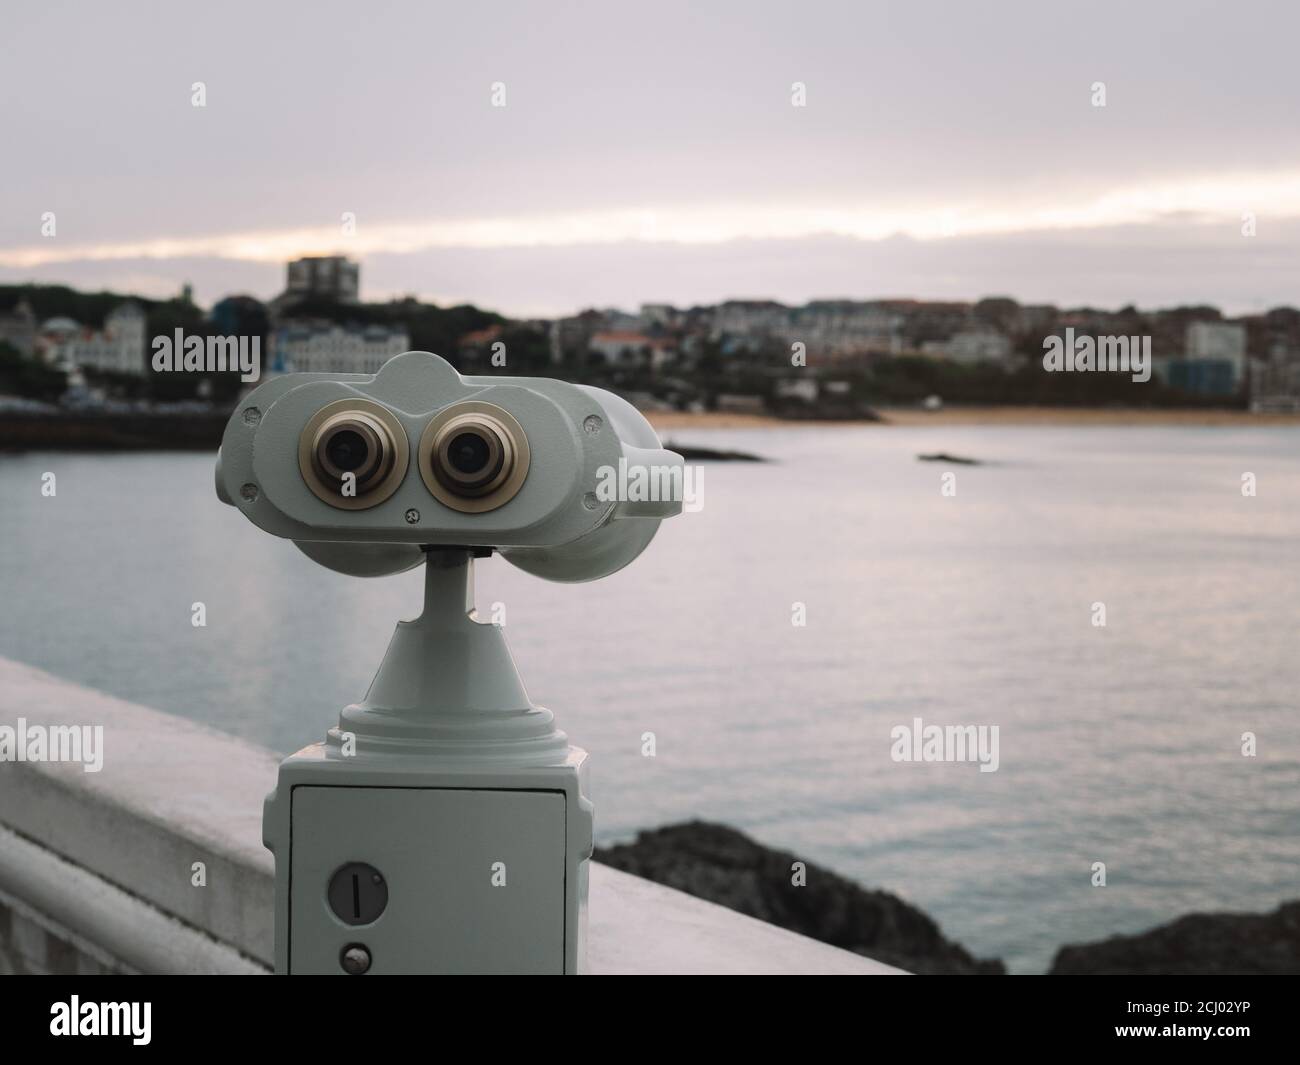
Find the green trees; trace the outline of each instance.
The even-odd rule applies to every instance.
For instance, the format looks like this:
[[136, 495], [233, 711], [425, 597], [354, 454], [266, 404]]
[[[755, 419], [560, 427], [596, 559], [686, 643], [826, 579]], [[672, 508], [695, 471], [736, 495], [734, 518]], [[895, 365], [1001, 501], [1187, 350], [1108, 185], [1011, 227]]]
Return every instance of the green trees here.
[[26, 357], [6, 342], [0, 342], [0, 393], [48, 401], [56, 400], [63, 392], [66, 386], [66, 375], [33, 357]]

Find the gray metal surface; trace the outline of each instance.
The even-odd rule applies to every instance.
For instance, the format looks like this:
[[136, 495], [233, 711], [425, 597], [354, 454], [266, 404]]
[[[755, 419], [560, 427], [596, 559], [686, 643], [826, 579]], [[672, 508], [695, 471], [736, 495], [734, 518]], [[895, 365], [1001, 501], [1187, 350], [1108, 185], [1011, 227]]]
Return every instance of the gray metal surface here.
[[[503, 547], [503, 556], [538, 576], [564, 581], [595, 580], [631, 562], [651, 540], [661, 519], [681, 512], [681, 500], [632, 501], [596, 498], [602, 470], [617, 468], [620, 461], [681, 471], [682, 456], [662, 448], [654, 430], [632, 406], [609, 392], [545, 378], [460, 376], [444, 359], [426, 352], [408, 352], [390, 359], [376, 375], [289, 374], [269, 379], [244, 398], [227, 425], [217, 461], [216, 494], [267, 532], [296, 541], [317, 563], [361, 576], [398, 572], [419, 563], [418, 544]], [[418, 444], [430, 423], [450, 405], [469, 401], [490, 403], [508, 412], [522, 426], [532, 458], [519, 493], [499, 508], [482, 513], [463, 513], [436, 500], [418, 470]], [[411, 458], [396, 490], [372, 508], [342, 510], [317, 497], [303, 478], [299, 462], [299, 440], [312, 418], [326, 406], [349, 398], [381, 404], [404, 432]]]
[[[265, 531], [294, 540], [315, 562], [343, 572], [366, 577], [426, 564], [424, 613], [399, 625], [365, 699], [346, 707], [324, 741], [286, 759], [264, 808], [263, 840], [276, 857], [276, 971], [342, 973], [581, 972], [585, 967], [585, 904], [593, 826], [583, 751], [570, 745], [547, 709], [531, 704], [498, 626], [476, 620], [472, 578], [474, 555], [491, 548], [536, 576], [565, 581], [595, 580], [628, 564], [648, 545], [662, 518], [681, 512], [682, 500], [669, 494], [607, 491], [614, 468], [681, 473], [682, 457], [663, 449], [653, 429], [633, 407], [612, 394], [545, 378], [462, 378], [446, 361], [428, 353], [409, 352], [391, 359], [374, 375], [295, 374], [269, 380], [245, 398], [228, 423], [217, 468], [217, 494]], [[455, 478], [478, 470], [449, 468], [436, 429], [491, 416], [488, 453], [497, 447], [499, 481], [469, 482], [465, 499]], [[348, 491], [347, 475], [322, 448], [336, 423], [360, 442], [347, 445], [360, 470], [372, 446], [373, 504]]]
[[[371, 974], [563, 973], [565, 966], [565, 798], [562, 792], [300, 787], [293, 791], [289, 972], [295, 974], [344, 974], [340, 956], [347, 945], [363, 944], [371, 956]], [[348, 862], [363, 862], [382, 872], [388, 885], [387, 906], [373, 923], [353, 925], [338, 917], [325, 894], [333, 873]]]

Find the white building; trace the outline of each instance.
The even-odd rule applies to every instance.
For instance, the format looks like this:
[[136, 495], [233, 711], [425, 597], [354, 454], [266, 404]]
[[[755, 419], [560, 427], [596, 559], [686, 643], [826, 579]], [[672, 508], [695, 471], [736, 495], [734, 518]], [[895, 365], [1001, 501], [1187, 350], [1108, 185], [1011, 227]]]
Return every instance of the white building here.
[[787, 341], [801, 340], [807, 344], [809, 354], [819, 361], [869, 354], [883, 354], [896, 355], [902, 353], [904, 317], [895, 310], [868, 303], [826, 300], [812, 302], [795, 312], [795, 323], [783, 334]]
[[1275, 352], [1270, 359], [1250, 359], [1250, 409], [1254, 412], [1277, 412], [1300, 413], [1300, 360], [1288, 360], [1283, 353]]
[[1239, 323], [1197, 321], [1188, 325], [1186, 336], [1186, 354], [1188, 358], [1222, 359], [1240, 363], [1246, 356], [1246, 327]]
[[598, 328], [607, 331], [635, 332], [641, 330], [643, 324], [640, 314], [631, 314], [616, 308], [607, 308], [596, 312], [599, 321]]
[[302, 257], [287, 264], [286, 296], [291, 298], [317, 296], [348, 303], [357, 303], [359, 291], [359, 265], [343, 256]]
[[273, 372], [376, 373], [388, 359], [409, 349], [410, 339], [406, 329], [375, 325], [362, 327], [340, 326], [334, 322], [288, 322], [273, 333], [270, 339], [268, 361]]
[[675, 359], [677, 351], [676, 342], [669, 338], [649, 336], [635, 331], [609, 330], [594, 333], [589, 342], [590, 355], [601, 357], [607, 364], [632, 363], [638, 360], [644, 353], [648, 353], [650, 364], [657, 368]]
[[1228, 363], [1231, 368], [1232, 386], [1234, 390], [1241, 385], [1245, 377], [1247, 366], [1247, 329], [1242, 323], [1216, 322], [1193, 322], [1188, 325], [1186, 336], [1186, 356], [1188, 360], [1214, 360]]
[[943, 341], [925, 342], [922, 346], [923, 354], [962, 363], [1001, 362], [1008, 360], [1012, 351], [1012, 342], [1010, 337], [998, 331], [989, 329], [972, 329], [958, 332]]
[[647, 303], [641, 305], [639, 314], [640, 324], [648, 328], [656, 327], [669, 328], [679, 324], [681, 317], [680, 312], [673, 306], [669, 304], [653, 304]]
[[762, 338], [771, 335], [784, 335], [792, 321], [789, 307], [770, 301], [727, 301], [717, 306], [714, 311], [712, 325], [712, 336], [716, 338], [726, 335], [748, 338]]
[[102, 330], [93, 330], [65, 317], [52, 318], [43, 324], [36, 339], [36, 350], [46, 362], [71, 372], [89, 369], [123, 374], [144, 375], [146, 366], [145, 361], [147, 319], [143, 310], [131, 301], [119, 306], [107, 315]]
[[902, 350], [904, 317], [894, 309], [874, 303], [842, 300], [823, 300], [792, 309], [770, 301], [729, 301], [715, 309], [711, 331], [713, 337], [738, 339], [751, 349], [774, 341], [786, 345], [799, 342], [805, 344], [809, 362], [821, 362], [869, 354], [899, 354]]

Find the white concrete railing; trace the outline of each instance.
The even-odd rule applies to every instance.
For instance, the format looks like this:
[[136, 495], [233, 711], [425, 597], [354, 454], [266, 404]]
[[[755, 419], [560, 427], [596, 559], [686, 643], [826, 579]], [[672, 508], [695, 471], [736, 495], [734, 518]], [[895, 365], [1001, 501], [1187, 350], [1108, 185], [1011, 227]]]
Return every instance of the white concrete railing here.
[[[87, 774], [79, 763], [0, 762], [0, 971], [263, 973], [272, 965], [273, 861], [261, 844], [261, 802], [275, 782], [278, 759], [270, 752], [231, 736], [58, 679], [39, 670], [0, 658], [0, 725], [103, 725], [103, 770]], [[590, 879], [588, 956], [592, 973], [797, 973], [886, 974], [900, 971], [593, 862]], [[205, 864], [206, 887], [191, 884], [195, 862]]]

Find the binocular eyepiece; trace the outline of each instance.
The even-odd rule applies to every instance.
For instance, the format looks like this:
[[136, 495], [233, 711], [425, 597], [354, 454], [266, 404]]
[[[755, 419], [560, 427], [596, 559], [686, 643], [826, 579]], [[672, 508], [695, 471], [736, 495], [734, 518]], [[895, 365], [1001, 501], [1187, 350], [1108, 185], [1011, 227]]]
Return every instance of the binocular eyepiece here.
[[461, 376], [449, 363], [425, 351], [395, 355], [376, 374], [274, 374], [243, 398], [227, 424], [215, 471], [218, 496], [265, 531], [291, 540], [315, 562], [338, 572], [367, 577], [402, 572], [424, 562], [428, 547], [487, 548], [526, 572], [555, 581], [586, 581], [606, 576], [634, 560], [649, 543], [662, 519], [681, 512], [682, 458], [664, 447], [648, 421], [627, 401], [604, 390], [549, 378]]
[[[501, 407], [482, 402], [466, 401], [448, 407], [426, 427], [417, 445], [417, 463], [426, 488], [440, 502], [460, 512], [481, 513], [504, 505], [518, 492], [527, 475], [531, 455], [526, 434], [517, 420]], [[304, 480], [315, 496], [334, 507], [352, 510], [371, 508], [390, 497], [405, 476], [410, 458], [406, 431], [385, 407], [363, 399], [347, 399], [327, 404], [306, 425], [299, 440], [299, 465]]]
[[418, 447], [418, 459], [421, 475], [428, 490], [442, 503], [460, 512], [479, 513], [495, 509], [515, 496], [526, 478], [531, 458], [527, 437], [520, 423], [502, 407], [483, 402], [464, 401], [450, 406], [431, 421], [422, 434]]
[[322, 501], [341, 509], [356, 510], [372, 507], [390, 497], [396, 490], [405, 475], [409, 459], [409, 449], [404, 428], [384, 406], [365, 399], [345, 399], [326, 404], [308, 421], [300, 436], [298, 454], [301, 474], [311, 491]]

